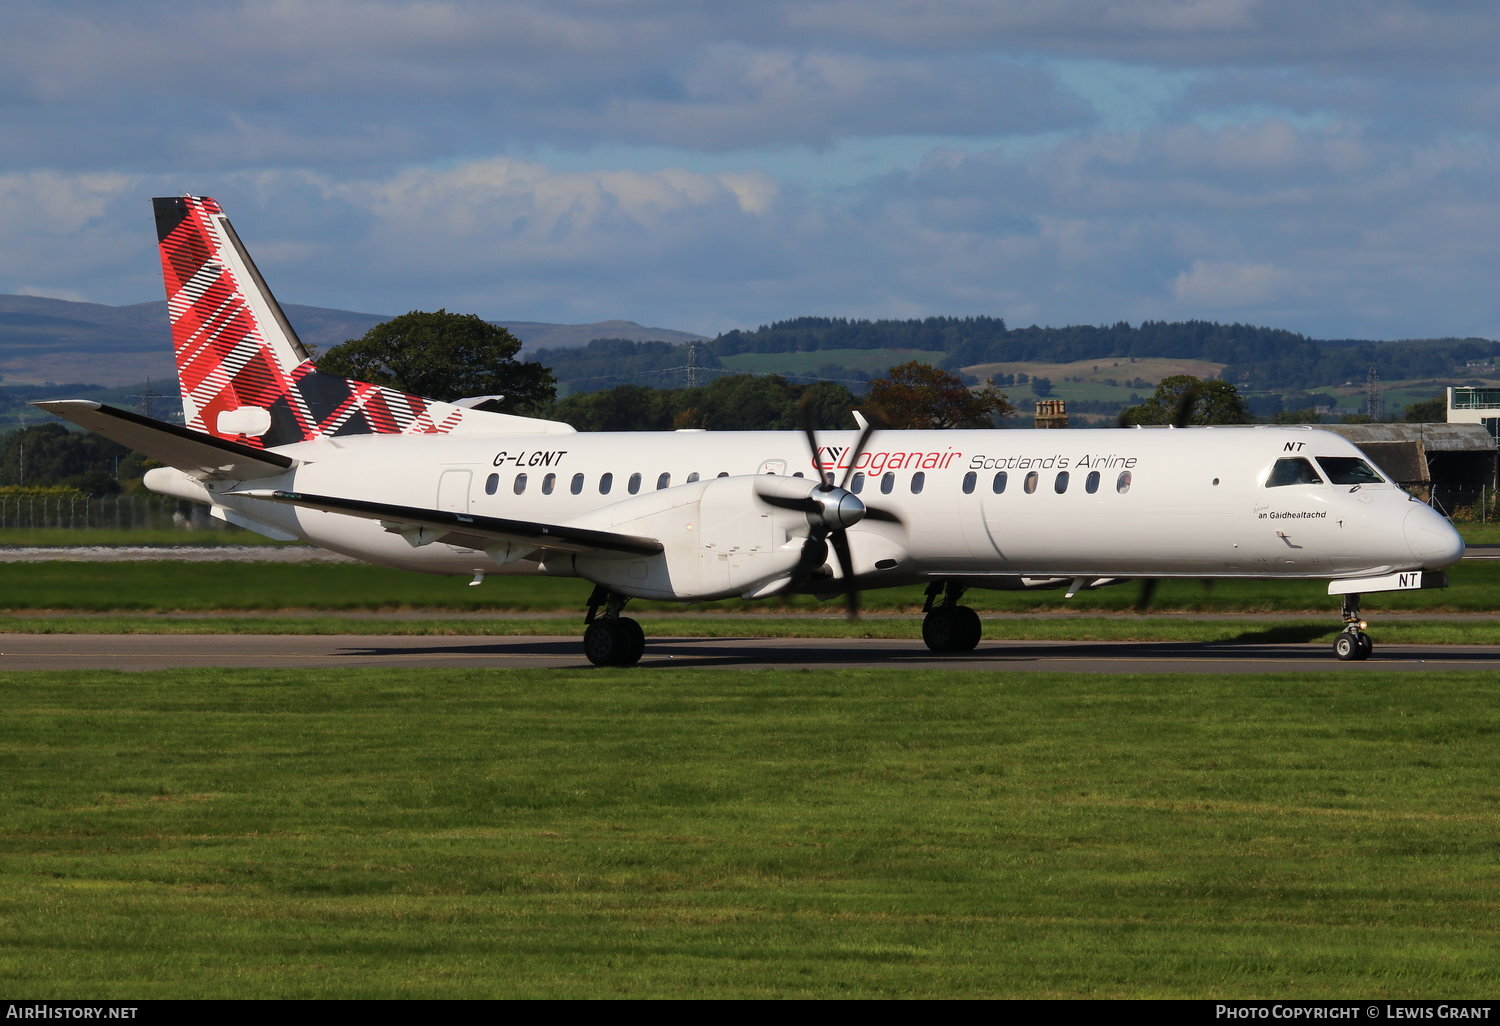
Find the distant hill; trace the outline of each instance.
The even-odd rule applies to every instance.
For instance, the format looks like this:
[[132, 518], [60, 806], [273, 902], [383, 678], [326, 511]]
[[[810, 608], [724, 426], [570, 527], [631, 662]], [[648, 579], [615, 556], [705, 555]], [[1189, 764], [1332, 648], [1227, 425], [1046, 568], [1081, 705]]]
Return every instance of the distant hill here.
[[[165, 300], [118, 307], [20, 295], [0, 295], [0, 386], [40, 384], [44, 382], [90, 384], [113, 387], [139, 384], [148, 379], [168, 383], [175, 381]], [[592, 324], [556, 324], [522, 321], [497, 321], [525, 343], [525, 349], [578, 347], [597, 337], [684, 343], [701, 338], [688, 332], [645, 327], [630, 321], [613, 320]], [[390, 316], [291, 304], [284, 310], [303, 341], [321, 350], [362, 334]]]
[[[524, 342], [524, 354], [554, 369], [562, 396], [630, 384], [673, 389], [731, 373], [779, 374], [800, 382], [820, 380], [843, 383], [859, 394], [865, 382], [897, 363], [917, 358], [976, 379], [992, 378], [1021, 407], [1036, 398], [1064, 398], [1075, 417], [1111, 423], [1121, 407], [1138, 403], [1168, 373], [1220, 374], [1239, 388], [1259, 416], [1312, 407], [1336, 414], [1363, 410], [1372, 369], [1390, 410], [1440, 393], [1444, 384], [1500, 384], [1500, 342], [1481, 338], [1390, 341], [1317, 340], [1279, 329], [1198, 321], [1084, 326], [1010, 328], [1001, 318], [981, 317], [879, 320], [803, 317], [712, 338], [620, 320], [574, 325], [521, 321], [498, 321]], [[26, 401], [63, 395], [140, 406], [148, 377], [154, 392], [176, 394], [164, 301], [118, 307], [0, 294], [0, 420], [27, 416]], [[285, 311], [305, 342], [321, 349], [361, 335], [387, 316], [292, 304]]]

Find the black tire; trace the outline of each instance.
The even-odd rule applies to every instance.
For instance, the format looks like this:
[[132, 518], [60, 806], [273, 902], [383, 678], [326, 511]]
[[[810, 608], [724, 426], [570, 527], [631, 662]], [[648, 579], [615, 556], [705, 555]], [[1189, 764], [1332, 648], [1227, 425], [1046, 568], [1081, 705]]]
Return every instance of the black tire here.
[[597, 620], [587, 628], [583, 638], [585, 655], [593, 665], [601, 667], [622, 667], [635, 665], [643, 654], [644, 636], [638, 624], [633, 619]]
[[976, 647], [982, 635], [982, 624], [977, 614], [971, 608], [962, 606], [940, 606], [930, 611], [924, 619], [922, 632], [924, 643], [934, 653], [951, 653], [971, 651]]
[[974, 650], [981, 639], [983, 631], [982, 623], [979, 616], [972, 608], [964, 606], [954, 606], [953, 610], [956, 627], [952, 652], [966, 652]]
[[622, 638], [622, 649], [618, 666], [633, 666], [639, 662], [644, 652], [645, 638], [642, 627], [633, 618], [620, 617], [615, 622]]
[[1360, 660], [1368, 659], [1373, 650], [1373, 641], [1367, 634], [1361, 633], [1357, 637], [1359, 652], [1356, 658]]
[[1334, 652], [1339, 661], [1348, 661], [1360, 659], [1361, 646], [1354, 635], [1344, 632], [1337, 637], [1334, 643]]

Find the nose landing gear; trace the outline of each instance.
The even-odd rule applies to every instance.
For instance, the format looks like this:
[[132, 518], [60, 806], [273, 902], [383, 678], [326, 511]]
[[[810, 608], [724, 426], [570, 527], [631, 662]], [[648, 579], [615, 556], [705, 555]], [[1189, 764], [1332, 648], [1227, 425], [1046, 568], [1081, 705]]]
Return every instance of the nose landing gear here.
[[1358, 606], [1360, 597], [1358, 594], [1348, 594], [1343, 597], [1342, 612], [1344, 627], [1334, 642], [1334, 652], [1339, 661], [1361, 661], [1367, 659], [1373, 650], [1373, 642], [1364, 629], [1368, 623], [1361, 618]]

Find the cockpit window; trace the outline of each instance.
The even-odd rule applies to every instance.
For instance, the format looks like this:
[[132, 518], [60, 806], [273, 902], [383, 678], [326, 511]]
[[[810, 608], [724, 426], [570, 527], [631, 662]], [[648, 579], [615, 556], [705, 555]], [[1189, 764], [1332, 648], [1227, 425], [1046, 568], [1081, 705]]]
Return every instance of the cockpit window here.
[[1364, 460], [1353, 457], [1317, 457], [1317, 461], [1332, 484], [1340, 485], [1384, 484], [1384, 479]]
[[1264, 485], [1269, 488], [1301, 484], [1322, 484], [1322, 479], [1307, 459], [1299, 457], [1277, 459]]

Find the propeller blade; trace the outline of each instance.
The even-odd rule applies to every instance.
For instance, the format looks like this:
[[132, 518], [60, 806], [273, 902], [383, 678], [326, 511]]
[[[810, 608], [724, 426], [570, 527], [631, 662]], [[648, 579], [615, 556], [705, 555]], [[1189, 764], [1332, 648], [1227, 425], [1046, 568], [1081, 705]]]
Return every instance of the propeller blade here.
[[1160, 583], [1159, 579], [1153, 578], [1147, 578], [1142, 581], [1142, 590], [1135, 607], [1136, 612], [1144, 613], [1149, 611]]
[[1191, 420], [1198, 397], [1199, 390], [1196, 385], [1188, 385], [1180, 395], [1171, 422], [1173, 427], [1178, 428], [1186, 427]]
[[823, 505], [818, 501], [810, 496], [790, 497], [768, 492], [757, 492], [758, 497], [767, 504], [778, 508], [805, 513], [817, 513], [821, 511]]
[[842, 479], [839, 486], [846, 489], [855, 470], [858, 458], [863, 452], [871, 437], [877, 429], [875, 423], [867, 420], [852, 450]]
[[814, 467], [818, 474], [820, 488], [827, 486], [827, 476], [819, 459], [819, 446], [817, 441], [811, 396], [805, 394], [799, 408], [800, 425], [805, 437]]
[[829, 540], [839, 562], [846, 602], [847, 617], [851, 620], [858, 619], [860, 608], [857, 590], [853, 586], [853, 575], [852, 554], [848, 545], [847, 532], [840, 530], [830, 533]]
[[828, 559], [829, 547], [826, 541], [816, 535], [812, 535], [806, 540], [797, 566], [794, 571], [798, 577], [808, 575], [824, 566]]

